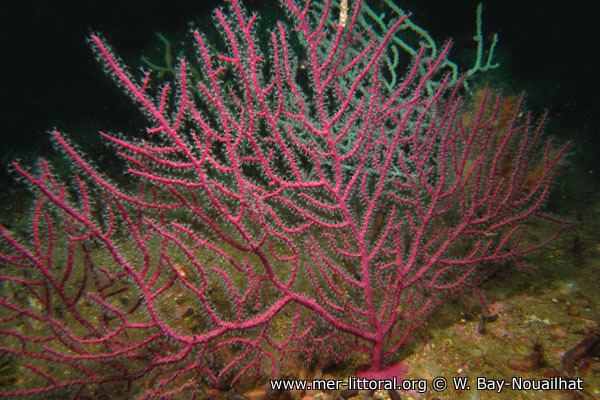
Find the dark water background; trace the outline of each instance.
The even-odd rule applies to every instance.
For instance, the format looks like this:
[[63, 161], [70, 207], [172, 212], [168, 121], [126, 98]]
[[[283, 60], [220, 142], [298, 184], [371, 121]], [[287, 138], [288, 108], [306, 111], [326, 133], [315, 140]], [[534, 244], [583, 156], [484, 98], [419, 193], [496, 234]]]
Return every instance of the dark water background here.
[[[212, 24], [209, 11], [224, 2], [215, 0], [177, 1], [138, 0], [132, 1], [86, 1], [74, 2], [37, 0], [5, 3], [2, 7], [3, 21], [0, 25], [0, 50], [3, 58], [0, 64], [0, 193], [8, 193], [15, 187], [6, 167], [10, 160], [18, 158], [30, 163], [39, 156], [53, 155], [47, 131], [55, 127], [67, 132], [99, 162], [112, 156], [98, 143], [97, 130], [137, 133], [146, 125], [142, 115], [102, 72], [86, 42], [86, 36], [92, 31], [101, 33], [130, 66], [141, 64], [140, 56], [160, 47], [155, 31], [184, 38], [190, 22], [202, 29], [202, 24]], [[547, 1], [507, 0], [484, 2], [484, 30], [489, 38], [492, 32], [499, 33], [498, 57], [503, 67], [493, 73], [496, 80], [511, 93], [524, 88], [528, 96], [528, 107], [539, 113], [547, 108], [551, 117], [546, 131], [562, 140], [572, 140], [574, 144], [569, 170], [563, 176], [562, 200], [571, 205], [576, 201], [585, 204], [600, 188], [600, 71], [597, 44], [600, 13], [594, 2], [581, 0], [567, 1], [557, 0]], [[475, 29], [475, 9], [478, 1], [468, 0], [436, 1], [397, 1], [399, 5], [412, 12], [414, 21], [426, 29], [441, 43], [448, 37], [454, 37], [455, 43], [451, 58], [460, 59], [467, 49], [473, 49], [472, 35]], [[273, 1], [252, 0], [244, 3], [254, 8], [272, 10]]]

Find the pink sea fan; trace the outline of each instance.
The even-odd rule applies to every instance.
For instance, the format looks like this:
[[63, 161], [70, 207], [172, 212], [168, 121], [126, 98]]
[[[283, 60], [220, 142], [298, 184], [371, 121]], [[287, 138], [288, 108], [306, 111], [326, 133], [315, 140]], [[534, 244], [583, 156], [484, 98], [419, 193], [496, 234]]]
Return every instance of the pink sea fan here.
[[[451, 297], [473, 291], [488, 273], [545, 245], [560, 231], [535, 243], [525, 239], [527, 225], [535, 219], [561, 224], [540, 212], [566, 150], [541, 141], [542, 124], [522, 114], [522, 98], [510, 103], [484, 95], [473, 109], [465, 106], [457, 91], [442, 83], [432, 96], [423, 91], [448, 53], [449, 43], [423, 74], [411, 69], [394, 93], [382, 89], [382, 58], [401, 18], [380, 41], [356, 25], [361, 2], [355, 4], [344, 28], [327, 3], [322, 14], [311, 11], [311, 4], [284, 0], [293, 29], [280, 22], [271, 34], [267, 55], [255, 36], [256, 15], [247, 15], [237, 0], [231, 0], [231, 13], [214, 12], [226, 46], [219, 51], [195, 31], [200, 78], [190, 83], [188, 59], [181, 59], [176, 82], [155, 88], [148, 72], [139, 79], [127, 70], [98, 35], [89, 38], [103, 65], [147, 116], [151, 126], [139, 140], [102, 133], [128, 167], [132, 183], [124, 187], [113, 183], [58, 131], [52, 135], [78, 172], [72, 183], [62, 183], [44, 161], [36, 175], [16, 163], [14, 167], [38, 195], [32, 221], [32, 241], [24, 240], [0, 225], [3, 241], [0, 349], [18, 369], [15, 386], [2, 391], [6, 395], [32, 395], [68, 388], [75, 398], [96, 395], [187, 398], [209, 386], [226, 387], [243, 383], [245, 377], [281, 376], [285, 358], [309, 360], [319, 355], [339, 361], [358, 355], [369, 361], [368, 377], [391, 370], [400, 371], [394, 355], [428, 319], [436, 307]], [[299, 76], [299, 56], [306, 60], [308, 79]]]

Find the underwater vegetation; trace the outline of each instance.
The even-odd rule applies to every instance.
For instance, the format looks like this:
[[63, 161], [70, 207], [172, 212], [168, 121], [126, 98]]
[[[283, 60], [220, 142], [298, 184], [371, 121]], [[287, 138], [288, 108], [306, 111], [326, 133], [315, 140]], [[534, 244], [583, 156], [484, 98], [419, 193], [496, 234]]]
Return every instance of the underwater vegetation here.
[[[137, 140], [100, 132], [127, 167], [129, 185], [117, 185], [61, 132], [53, 131], [55, 142], [72, 164], [74, 180], [63, 182], [43, 160], [35, 173], [14, 162], [14, 170], [37, 194], [31, 222], [31, 238], [23, 238], [2, 225], [0, 350], [18, 370], [16, 380], [1, 395], [35, 395], [66, 392], [75, 397], [191, 398], [215, 387], [243, 393], [262, 379], [289, 376], [300, 363], [352, 363], [361, 377], [402, 377], [406, 369], [397, 355], [436, 310], [448, 300], [473, 294], [487, 307], [477, 288], [491, 274], [510, 265], [525, 266], [522, 258], [553, 241], [567, 224], [542, 212], [569, 145], [558, 146], [541, 136], [545, 118], [535, 121], [523, 108], [523, 97], [502, 98], [482, 89], [467, 101], [462, 95], [465, 80], [455, 75], [447, 59], [451, 41], [434, 52], [424, 45], [416, 49], [405, 72], [396, 76], [392, 46], [409, 16], [401, 15], [377, 35], [361, 24], [361, 1], [340, 4], [281, 1], [288, 14], [262, 43], [256, 37], [257, 14], [248, 14], [238, 0], [232, 0], [230, 10], [214, 12], [222, 43], [210, 43], [200, 31], [192, 33], [197, 50], [196, 59], [180, 58], [172, 82], [156, 86], [150, 71], [138, 75], [127, 69], [100, 35], [90, 35], [90, 42], [106, 71], [147, 116], [149, 127]], [[528, 235], [532, 223], [546, 223], [548, 235]]]

